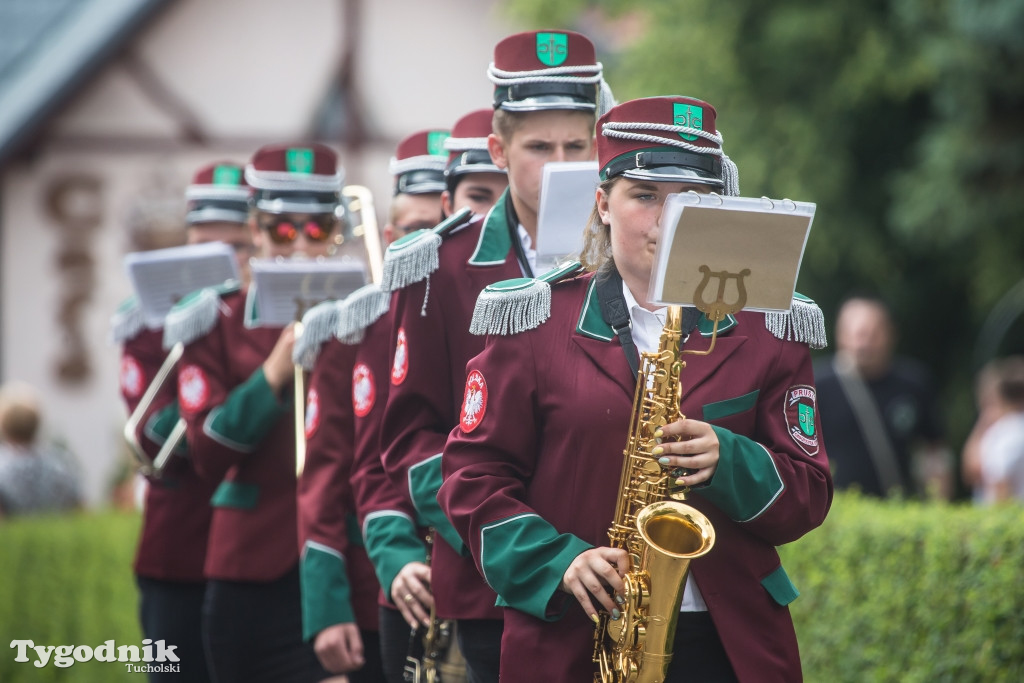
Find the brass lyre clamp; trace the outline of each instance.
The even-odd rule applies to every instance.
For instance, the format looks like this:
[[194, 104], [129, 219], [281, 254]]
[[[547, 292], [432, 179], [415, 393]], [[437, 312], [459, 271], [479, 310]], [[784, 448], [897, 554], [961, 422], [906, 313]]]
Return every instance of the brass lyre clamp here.
[[[733, 273], [726, 271], [712, 271], [708, 265], [701, 265], [699, 269], [703, 276], [695, 291], [694, 298], [694, 304], [713, 324], [711, 343], [708, 349], [702, 351], [690, 350], [685, 350], [681, 353], [696, 355], [709, 355], [714, 348], [717, 338], [718, 324], [728, 316], [742, 309], [746, 305], [747, 295], [744, 278], [750, 275], [750, 269], [746, 268], [738, 273]], [[718, 280], [717, 297], [710, 302], [705, 299], [705, 291], [713, 278]], [[730, 302], [725, 301], [727, 285], [730, 280], [736, 280], [736, 299]]]

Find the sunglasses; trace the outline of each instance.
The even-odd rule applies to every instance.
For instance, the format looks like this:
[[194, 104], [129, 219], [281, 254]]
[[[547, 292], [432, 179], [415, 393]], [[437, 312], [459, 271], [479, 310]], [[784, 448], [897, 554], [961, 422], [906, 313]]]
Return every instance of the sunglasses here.
[[300, 217], [283, 214], [281, 215], [266, 215], [260, 216], [259, 223], [260, 228], [267, 232], [272, 242], [281, 245], [293, 243], [298, 237], [300, 233], [304, 234], [307, 241], [314, 242], [323, 242], [328, 240], [335, 226], [334, 216], [330, 214], [314, 215]]

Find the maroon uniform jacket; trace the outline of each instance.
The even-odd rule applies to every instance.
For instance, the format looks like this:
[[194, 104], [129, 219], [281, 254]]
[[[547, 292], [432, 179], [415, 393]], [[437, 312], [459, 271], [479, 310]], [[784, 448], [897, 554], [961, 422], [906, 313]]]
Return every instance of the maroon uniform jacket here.
[[396, 484], [408, 490], [420, 518], [438, 531], [432, 554], [432, 584], [438, 616], [445, 619], [502, 619], [502, 611], [495, 607], [496, 595], [484, 582], [458, 538], [437, 505], [436, 494], [441, 482], [440, 459], [448, 433], [458, 422], [467, 361], [482, 350], [484, 339], [468, 332], [477, 296], [486, 285], [523, 274], [512, 247], [512, 240], [505, 209], [507, 190], [487, 215], [445, 236], [439, 250], [440, 267], [426, 279], [399, 290], [395, 310], [395, 349], [392, 353], [391, 385], [381, 427], [381, 445], [385, 470]]
[[406, 489], [397, 487], [387, 475], [382, 464], [380, 450], [380, 425], [388, 395], [390, 369], [389, 350], [394, 346], [393, 314], [390, 310], [366, 328], [364, 337], [355, 348], [356, 358], [352, 374], [351, 397], [355, 421], [355, 439], [356, 461], [352, 479], [360, 522], [367, 551], [373, 561], [381, 588], [380, 604], [395, 610], [390, 594], [391, 585], [400, 570], [411, 561], [426, 562], [428, 551], [412, 504]]
[[[217, 484], [200, 478], [187, 457], [174, 455], [168, 461], [160, 477], [149, 477], [143, 512], [142, 527], [134, 565], [136, 575], [154, 579], [183, 582], [204, 582], [203, 569], [212, 510], [208, 502]], [[123, 340], [120, 383], [121, 392], [129, 413], [133, 412], [164, 361], [166, 354], [162, 346], [163, 329], [143, 330]], [[139, 422], [135, 437], [149, 458], [153, 459], [159, 451], [170, 429], [178, 418], [175, 375], [171, 373]]]
[[[444, 452], [445, 479], [438, 501], [468, 545], [484, 576], [507, 604], [500, 675], [509, 681], [543, 680], [591, 683], [594, 627], [573, 597], [558, 590], [563, 574], [576, 555], [590, 547], [608, 545], [636, 382], [616, 336], [602, 319], [591, 274], [552, 285], [551, 318], [535, 329], [513, 335], [488, 337], [486, 349], [467, 364], [467, 391], [459, 427], [453, 430]], [[687, 501], [710, 519], [718, 537], [710, 553], [691, 562], [691, 570], [740, 682], [793, 682], [801, 677], [797, 643], [787, 605], [798, 594], [780, 564], [775, 546], [796, 540], [822, 522], [831, 503], [832, 489], [826, 456], [814, 420], [815, 396], [809, 350], [806, 344], [779, 339], [766, 329], [765, 314], [741, 312], [724, 324], [710, 356], [688, 356], [680, 378], [683, 391], [682, 414], [711, 423], [720, 441], [720, 461], [710, 486], [691, 492]], [[707, 320], [685, 341], [685, 349], [707, 349]]]
[[356, 347], [344, 345], [332, 335], [321, 347], [309, 378], [305, 418], [306, 458], [298, 489], [298, 536], [301, 559], [304, 635], [308, 640], [328, 626], [355, 621], [363, 630], [378, 630], [377, 596], [378, 585], [359, 530], [351, 480], [354, 461], [354, 418], [349, 390], [355, 358]]
[[[291, 401], [275, 395], [263, 375], [262, 366], [281, 333], [281, 327], [247, 328], [244, 323], [245, 295], [237, 290], [223, 292], [213, 327], [187, 345], [179, 365], [178, 397], [182, 415], [186, 420], [188, 445], [199, 475], [221, 482], [212, 498], [213, 512], [205, 569], [207, 578], [239, 581], [268, 582], [282, 577], [298, 563], [294, 423]], [[171, 315], [202, 303], [212, 290], [204, 290], [179, 301]]]

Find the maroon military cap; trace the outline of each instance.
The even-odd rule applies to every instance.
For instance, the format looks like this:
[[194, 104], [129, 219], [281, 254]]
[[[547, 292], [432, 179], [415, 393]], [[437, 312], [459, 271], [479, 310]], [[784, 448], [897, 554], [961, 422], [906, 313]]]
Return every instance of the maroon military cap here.
[[185, 197], [188, 203], [186, 221], [188, 225], [218, 221], [245, 223], [247, 219], [251, 189], [246, 182], [243, 167], [239, 164], [227, 161], [220, 161], [203, 166], [195, 172], [190, 185], [186, 189]]
[[468, 173], [480, 172], [505, 173], [504, 169], [498, 168], [493, 162], [488, 151], [487, 140], [492, 131], [493, 109], [479, 109], [464, 115], [453, 126], [451, 136], [444, 144], [449, 153], [445, 175], [450, 178]]
[[723, 174], [723, 163], [726, 159], [722, 149], [722, 138], [716, 130], [716, 109], [709, 103], [689, 97], [671, 96], [636, 99], [615, 106], [597, 120], [597, 149], [601, 180], [620, 175], [635, 179], [693, 182], [723, 187], [727, 182]]
[[333, 213], [338, 205], [343, 179], [343, 172], [338, 166], [338, 157], [332, 149], [320, 143], [269, 144], [256, 151], [245, 170], [245, 178], [255, 191], [255, 203], [258, 210], [273, 213]]
[[395, 194], [413, 194], [440, 193], [445, 189], [444, 171], [447, 160], [445, 142], [449, 136], [449, 131], [441, 129], [430, 129], [416, 132], [402, 140], [397, 147], [395, 156], [391, 160], [389, 170], [395, 177]]
[[602, 65], [596, 61], [594, 46], [586, 36], [572, 31], [556, 30], [522, 32], [508, 37], [499, 42], [494, 49], [494, 59], [488, 70], [488, 76], [495, 86], [493, 107], [514, 111], [533, 111], [551, 109], [594, 111], [600, 101], [602, 85]]

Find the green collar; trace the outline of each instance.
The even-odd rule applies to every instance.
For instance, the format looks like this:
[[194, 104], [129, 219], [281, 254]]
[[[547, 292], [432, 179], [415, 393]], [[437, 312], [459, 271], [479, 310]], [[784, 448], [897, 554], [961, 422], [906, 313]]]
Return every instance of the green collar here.
[[[596, 290], [596, 275], [589, 284], [584, 304], [576, 329], [576, 333], [595, 339], [608, 342], [613, 340], [616, 336], [610, 325], [603, 320]], [[697, 325], [698, 330], [703, 337], [711, 337], [713, 328], [713, 322], [703, 315]], [[719, 335], [737, 326], [738, 322], [734, 315], [728, 315], [718, 329]]]
[[511, 201], [507, 188], [485, 217], [476, 249], [468, 261], [469, 265], [482, 266], [494, 266], [504, 263], [512, 246], [511, 236], [506, 216], [506, 202]]

